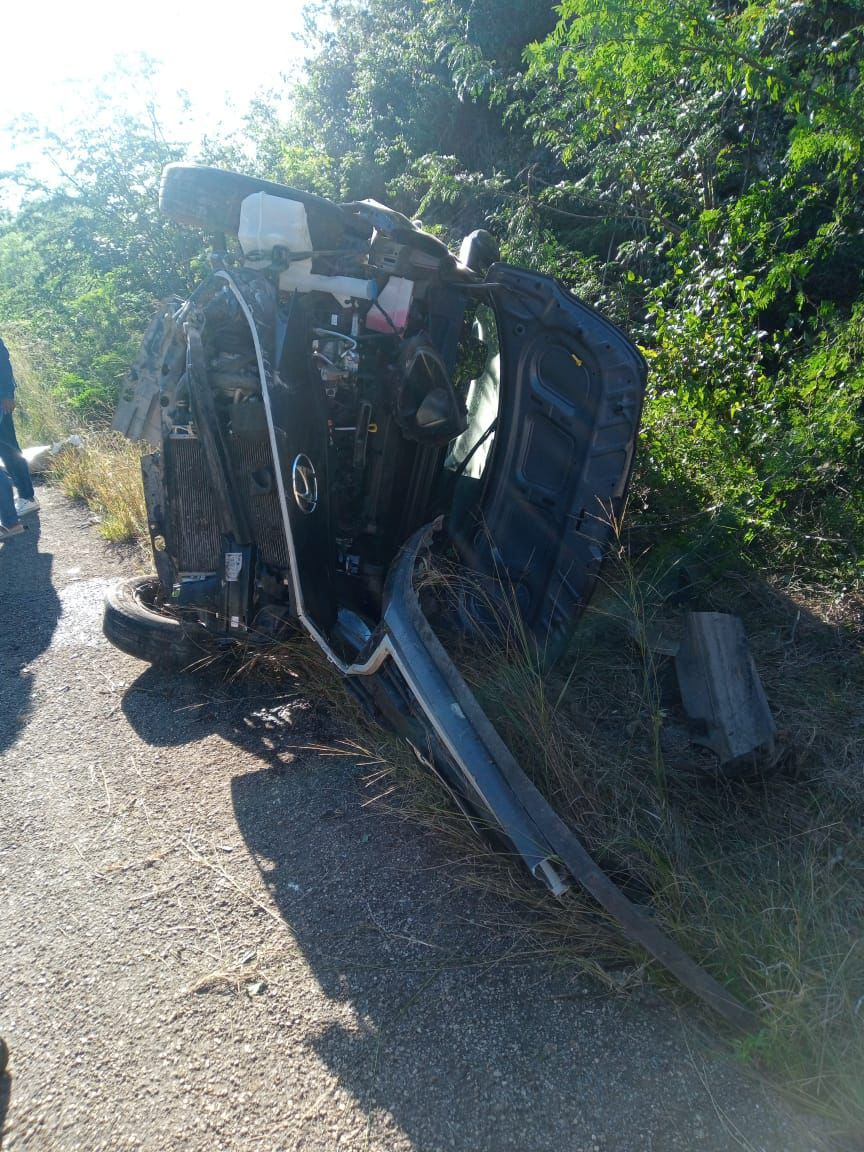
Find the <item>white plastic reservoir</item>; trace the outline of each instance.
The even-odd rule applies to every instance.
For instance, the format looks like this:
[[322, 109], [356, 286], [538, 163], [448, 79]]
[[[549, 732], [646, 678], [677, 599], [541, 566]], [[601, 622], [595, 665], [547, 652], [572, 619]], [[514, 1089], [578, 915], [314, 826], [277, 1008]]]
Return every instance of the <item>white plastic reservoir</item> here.
[[[308, 253], [313, 251], [305, 207], [302, 203], [261, 192], [250, 195], [241, 202], [238, 239], [245, 257], [250, 260], [271, 261], [274, 247], [281, 247], [292, 253]], [[305, 292], [318, 291], [330, 294], [341, 304], [347, 305], [354, 299], [373, 300], [377, 290], [375, 280], [341, 276], [326, 276], [311, 272], [312, 262], [310, 257], [302, 260], [291, 261], [278, 277], [281, 292]]]
[[261, 192], [247, 196], [241, 203], [238, 233], [238, 240], [246, 258], [260, 257], [270, 258], [274, 247], [282, 247], [291, 252], [310, 252], [312, 248], [305, 207], [302, 203]]

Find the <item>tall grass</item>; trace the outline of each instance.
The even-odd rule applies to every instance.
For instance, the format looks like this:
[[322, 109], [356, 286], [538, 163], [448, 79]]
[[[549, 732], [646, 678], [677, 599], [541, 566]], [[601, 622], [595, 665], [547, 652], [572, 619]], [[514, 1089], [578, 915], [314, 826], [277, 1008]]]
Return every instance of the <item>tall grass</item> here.
[[[688, 589], [689, 606], [742, 614], [781, 734], [782, 756], [763, 774], [733, 781], [718, 773], [713, 755], [691, 745], [674, 688], [672, 661], [652, 638], [672, 632], [683, 611], [669, 602], [669, 581], [651, 569], [649, 553], [635, 569], [622, 548], [582, 625], [567, 661], [550, 676], [541, 675], [540, 655], [506, 605], [497, 636], [483, 629], [453, 654], [487, 712], [528, 773], [607, 870], [695, 959], [759, 1013], [761, 1030], [736, 1046], [739, 1055], [813, 1110], [828, 1116], [852, 1148], [864, 1142], [864, 788], [864, 732], [860, 720], [864, 673], [859, 627], [862, 603], [811, 590], [728, 576]], [[648, 964], [578, 892], [556, 905], [519, 883], [519, 897], [532, 903], [535, 934], [553, 954], [581, 959], [588, 940], [596, 954], [629, 966]], [[458, 601], [460, 577], [445, 571], [425, 577]], [[665, 972], [648, 966], [652, 979], [669, 986]], [[475, 877], [488, 882], [491, 868], [484, 863]]]
[[108, 431], [85, 430], [80, 447], [63, 449], [55, 459], [51, 472], [52, 479], [69, 498], [84, 500], [97, 514], [99, 535], [112, 542], [144, 540], [147, 536], [147, 517], [141, 480], [140, 462], [142, 454], [150, 450], [149, 446], [128, 441], [121, 434]]
[[39, 367], [38, 349], [33, 352], [17, 343], [12, 350], [17, 387], [15, 416], [21, 442], [25, 445], [61, 443], [73, 433], [81, 438], [80, 446], [63, 448], [52, 460], [49, 477], [68, 497], [85, 501], [97, 515], [99, 535], [112, 542], [136, 541], [147, 537], [147, 520], [141, 482], [140, 459], [147, 446], [132, 443], [118, 434], [82, 423], [80, 417], [45, 387]]
[[71, 411], [45, 387], [39, 367], [38, 356], [17, 342], [11, 349], [17, 387], [15, 418], [19, 438], [24, 445], [32, 445], [58, 442], [77, 430], [77, 422]]

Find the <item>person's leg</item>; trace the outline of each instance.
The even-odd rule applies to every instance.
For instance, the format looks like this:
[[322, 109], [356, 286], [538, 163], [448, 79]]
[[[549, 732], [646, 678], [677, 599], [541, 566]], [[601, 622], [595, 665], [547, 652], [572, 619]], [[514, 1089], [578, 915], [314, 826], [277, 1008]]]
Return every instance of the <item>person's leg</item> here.
[[7, 471], [20, 497], [25, 500], [30, 501], [34, 499], [34, 490], [27, 463], [21, 452], [15, 430], [12, 414], [0, 414], [0, 460]]
[[20, 523], [15, 507], [11, 480], [6, 470], [0, 467], [0, 527], [7, 529], [16, 528]]

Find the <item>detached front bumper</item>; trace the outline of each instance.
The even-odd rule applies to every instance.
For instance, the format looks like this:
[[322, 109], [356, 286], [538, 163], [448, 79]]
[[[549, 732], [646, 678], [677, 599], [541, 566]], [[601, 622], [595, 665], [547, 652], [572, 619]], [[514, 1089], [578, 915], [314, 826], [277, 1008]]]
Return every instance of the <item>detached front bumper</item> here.
[[678, 980], [740, 1031], [749, 1032], [756, 1028], [757, 1018], [667, 937], [645, 911], [634, 905], [596, 864], [570, 827], [554, 812], [499, 736], [424, 616], [414, 586], [414, 574], [421, 556], [428, 549], [437, 525], [426, 525], [412, 536], [390, 569], [382, 621], [366, 648], [367, 659], [345, 669], [364, 697], [373, 700], [452, 790], [456, 799], [475, 823], [505, 839], [529, 868], [557, 897], [564, 897], [572, 880], [582, 886], [619, 924], [623, 932], [675, 975]]

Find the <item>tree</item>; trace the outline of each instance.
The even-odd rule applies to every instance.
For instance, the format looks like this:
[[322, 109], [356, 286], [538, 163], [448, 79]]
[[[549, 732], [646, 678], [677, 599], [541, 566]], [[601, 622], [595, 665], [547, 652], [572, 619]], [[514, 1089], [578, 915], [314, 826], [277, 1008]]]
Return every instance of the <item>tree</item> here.
[[27, 165], [11, 175], [25, 195], [20, 209], [0, 226], [0, 318], [13, 339], [39, 350], [38, 360], [49, 384], [62, 398], [90, 416], [113, 406], [118, 384], [128, 367], [141, 333], [158, 300], [173, 293], [185, 294], [195, 279], [201, 244], [195, 235], [164, 220], [158, 214], [158, 184], [163, 165], [184, 155], [184, 146], [166, 141], [151, 103], [145, 120], [130, 111], [116, 112], [117, 88], [95, 92], [86, 120], [73, 123], [63, 137], [31, 123], [19, 124], [19, 137], [50, 159], [55, 173], [50, 181]]

